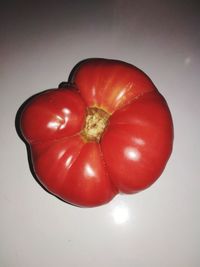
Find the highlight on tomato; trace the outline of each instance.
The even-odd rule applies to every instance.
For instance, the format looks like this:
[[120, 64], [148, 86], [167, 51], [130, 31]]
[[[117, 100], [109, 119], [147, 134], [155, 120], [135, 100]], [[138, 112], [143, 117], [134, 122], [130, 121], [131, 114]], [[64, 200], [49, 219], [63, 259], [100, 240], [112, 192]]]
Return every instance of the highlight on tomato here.
[[57, 88], [44, 91], [34, 96], [24, 105], [20, 115], [20, 130], [24, 140], [28, 145], [31, 156], [31, 164], [38, 181], [50, 192], [64, 201], [80, 207], [94, 207], [107, 203], [118, 193], [132, 194], [147, 188], [155, 182], [162, 173], [171, 154], [173, 143], [173, 124], [171, 115], [166, 101], [156, 88], [152, 81], [143, 71], [132, 65], [118, 60], [102, 59], [87, 59], [79, 63], [70, 74], [68, 82], [62, 84]]

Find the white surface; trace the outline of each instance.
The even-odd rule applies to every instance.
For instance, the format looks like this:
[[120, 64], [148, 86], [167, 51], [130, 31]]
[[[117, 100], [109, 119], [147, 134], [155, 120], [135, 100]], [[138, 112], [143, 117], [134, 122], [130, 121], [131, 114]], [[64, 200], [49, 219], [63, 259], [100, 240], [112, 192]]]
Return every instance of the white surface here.
[[[57, 4], [23, 1], [17, 1], [3, 8], [1, 51], [1, 79], [0, 104], [1, 124], [0, 139], [1, 143], [0, 158], [1, 169], [0, 184], [0, 204], [1, 216], [0, 239], [0, 267], [27, 267], [54, 266], [64, 267], [68, 266], [99, 267], [103, 266], [116, 267], [120, 266], [131, 267], [196, 267], [200, 266], [200, 207], [200, 164], [199, 141], [200, 133], [199, 114], [200, 92], [199, 88], [200, 78], [200, 54], [199, 45], [200, 37], [197, 1], [140, 1], [115, 0], [111, 1], [65, 1], [57, 1]], [[149, 75], [168, 102], [173, 116], [175, 131], [174, 151], [162, 176], [151, 188], [138, 194], [130, 196], [124, 195], [118, 196], [110, 203], [99, 208], [83, 209], [71, 206], [50, 195], [39, 186], [30, 173], [25, 146], [16, 134], [14, 123], [17, 109], [28, 97], [40, 91], [57, 86], [61, 81], [66, 80], [71, 69], [78, 61], [90, 57], [101, 57], [119, 59], [132, 63], [142, 69]]]

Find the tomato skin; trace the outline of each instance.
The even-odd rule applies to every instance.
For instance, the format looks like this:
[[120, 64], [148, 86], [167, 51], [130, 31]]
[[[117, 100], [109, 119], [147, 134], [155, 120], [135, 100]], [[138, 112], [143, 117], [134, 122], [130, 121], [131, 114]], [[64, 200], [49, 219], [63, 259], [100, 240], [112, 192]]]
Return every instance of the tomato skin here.
[[153, 83], [147, 75], [136, 67], [124, 62], [114, 60], [98, 59], [92, 59], [85, 62], [77, 71], [72, 78], [75, 84], [79, 89], [82, 96], [88, 106], [95, 106], [104, 110], [111, 114], [118, 109], [123, 106], [129, 103], [130, 101], [144, 93], [152, 91], [156, 89]]
[[39, 177], [40, 182], [51, 192], [59, 196], [59, 194], [65, 181], [67, 175], [72, 165], [77, 158], [83, 146], [83, 143], [79, 136], [73, 136], [69, 138], [64, 138], [60, 140], [54, 140], [49, 142], [37, 143], [31, 145], [32, 154], [32, 158], [34, 163], [34, 168], [35, 172]]
[[[93, 207], [108, 203], [117, 193], [135, 193], [148, 187], [158, 179], [164, 169], [172, 151], [173, 141], [173, 123], [168, 106], [164, 98], [158, 91], [153, 83], [147, 75], [136, 67], [121, 61], [101, 59], [90, 59], [79, 65], [72, 74], [68, 85], [64, 88], [49, 90], [35, 96], [27, 103], [21, 114], [21, 131], [30, 148], [33, 168], [38, 179], [47, 190], [65, 201], [81, 207]], [[100, 141], [88, 140], [83, 135], [86, 124], [86, 119], [89, 108], [102, 109], [109, 114], [109, 119]]]
[[34, 169], [39, 178], [40, 182], [51, 192], [66, 201], [74, 204], [74, 205], [91, 207], [103, 204], [110, 201], [117, 193], [116, 189], [109, 178], [101, 153], [99, 144], [94, 142], [86, 143], [78, 135], [69, 138], [65, 138], [58, 141], [35, 144], [32, 145], [32, 156], [34, 163]]
[[81, 98], [79, 94], [71, 87], [69, 87], [68, 90], [60, 89], [54, 89], [46, 91], [45, 92], [34, 97], [30, 102], [25, 108], [22, 115], [21, 120], [21, 129], [23, 134], [25, 138], [28, 142], [38, 142], [56, 139], [68, 136], [75, 134], [81, 130], [84, 124], [85, 119], [86, 107], [84, 102]]
[[114, 183], [119, 190], [124, 193], [135, 193], [148, 187], [160, 176], [171, 153], [172, 147], [173, 134], [172, 119], [165, 101], [163, 97], [155, 91], [148, 93], [115, 113], [111, 119], [110, 124], [101, 141], [102, 149], [107, 166]]
[[62, 189], [60, 196], [64, 199], [65, 196], [67, 196], [67, 200], [70, 202], [80, 206], [85, 206], [89, 207], [96, 206], [109, 202], [117, 193], [117, 189], [113, 186], [112, 182], [109, 177], [100, 151], [100, 145], [94, 142], [90, 142], [85, 144], [80, 152], [79, 157], [71, 168], [66, 177], [65, 183]]

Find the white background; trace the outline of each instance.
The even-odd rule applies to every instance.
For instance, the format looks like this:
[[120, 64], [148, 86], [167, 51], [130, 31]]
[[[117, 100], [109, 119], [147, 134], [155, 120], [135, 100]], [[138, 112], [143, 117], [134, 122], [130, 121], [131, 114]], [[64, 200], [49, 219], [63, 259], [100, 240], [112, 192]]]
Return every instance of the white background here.
[[[68, 266], [99, 267], [103, 266], [116, 267], [166, 267], [200, 267], [200, 158], [199, 147], [200, 129], [199, 116], [200, 92], [199, 88], [200, 78], [200, 39], [198, 1], [131, 1], [126, 0], [88, 1], [73, 1], [51, 2], [9, 1], [1, 7], [1, 51], [0, 73], [1, 77], [0, 98], [0, 111], [1, 121], [0, 140], [1, 144], [0, 151], [0, 263], [0, 267], [30, 267], [55, 266], [64, 267]], [[151, 78], [157, 87], [167, 100], [174, 120], [175, 136], [173, 153], [164, 172], [158, 181], [147, 190], [135, 195], [121, 195], [105, 206], [89, 209], [83, 209], [71, 206], [52, 196], [42, 189], [32, 176], [29, 170], [25, 146], [18, 136], [15, 129], [15, 115], [21, 104], [30, 96], [40, 91], [57, 86], [61, 81], [66, 80], [73, 66], [81, 60], [90, 57], [101, 57], [118, 59], [129, 62], [144, 70]]]

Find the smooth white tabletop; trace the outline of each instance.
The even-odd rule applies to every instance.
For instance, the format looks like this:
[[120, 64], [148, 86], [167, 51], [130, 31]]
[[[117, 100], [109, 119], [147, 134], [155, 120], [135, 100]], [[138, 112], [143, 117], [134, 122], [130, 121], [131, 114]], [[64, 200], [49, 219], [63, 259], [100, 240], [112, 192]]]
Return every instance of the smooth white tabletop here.
[[[15, 1], [6, 4], [1, 11], [2, 29], [0, 75], [1, 82], [0, 97], [1, 128], [0, 135], [1, 148], [0, 153], [0, 166], [1, 170], [0, 183], [0, 266], [5, 267], [67, 267], [100, 267], [104, 266], [113, 267], [200, 267], [200, 154], [199, 149], [200, 127], [199, 119], [200, 89], [200, 52], [199, 48], [200, 34], [200, 17], [195, 1], [134, 1], [122, 0], [100, 1], [80, 1], [40, 1]], [[152, 187], [135, 195], [120, 195], [107, 205], [90, 209], [83, 209], [66, 204], [42, 189], [32, 176], [29, 168], [25, 146], [18, 136], [15, 129], [15, 115], [21, 104], [32, 95], [46, 89], [55, 87], [62, 81], [67, 79], [71, 70], [80, 60], [92, 57], [103, 57], [123, 60], [139, 67], [149, 75], [168, 102], [174, 120], [175, 136], [173, 153], [162, 176]]]

